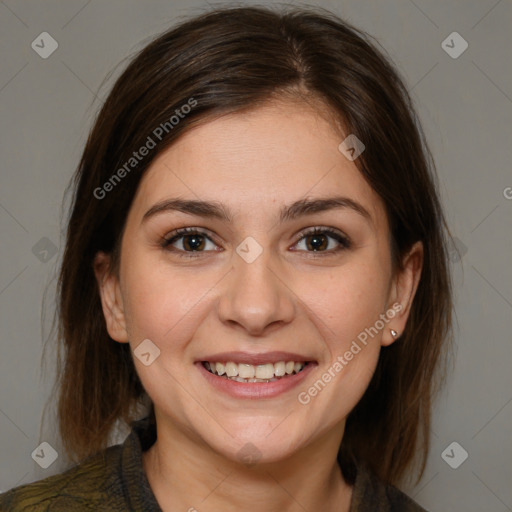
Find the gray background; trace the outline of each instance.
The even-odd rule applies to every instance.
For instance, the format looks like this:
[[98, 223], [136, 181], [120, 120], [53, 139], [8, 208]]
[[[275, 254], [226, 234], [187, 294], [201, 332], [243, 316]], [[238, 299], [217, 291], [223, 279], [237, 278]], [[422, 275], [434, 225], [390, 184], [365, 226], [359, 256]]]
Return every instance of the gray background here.
[[[401, 71], [412, 94], [437, 163], [448, 220], [463, 258], [452, 253], [456, 300], [456, 336], [458, 349], [455, 368], [437, 405], [432, 430], [432, 447], [426, 472], [418, 486], [404, 489], [429, 511], [476, 511], [497, 512], [512, 510], [512, 427], [511, 316], [512, 312], [511, 213], [512, 206], [511, 143], [512, 98], [511, 53], [512, 3], [506, 0], [454, 1], [393, 0], [388, 2], [328, 0], [310, 3], [328, 8], [377, 38]], [[54, 373], [51, 350], [45, 372], [41, 367], [42, 346], [53, 313], [55, 278], [63, 247], [61, 208], [64, 190], [77, 164], [95, 111], [123, 67], [116, 65], [174, 22], [208, 7], [206, 2], [110, 0], [25, 1], [0, 0], [0, 117], [1, 121], [0, 224], [1, 235], [0, 254], [0, 491], [62, 471], [62, 456], [47, 469], [40, 468], [30, 455], [43, 440], [60, 450], [52, 417], [42, 422], [42, 410], [49, 398]], [[43, 32], [48, 32], [58, 43], [58, 49], [45, 60], [30, 45]], [[452, 469], [441, 455], [454, 440], [470, 455], [457, 469]], [[455, 30], [469, 43], [467, 50], [454, 60], [441, 44]], [[457, 446], [448, 458], [456, 463], [463, 452]], [[47, 293], [46, 320], [41, 322], [45, 289]], [[108, 72], [115, 68], [114, 74], [100, 87]], [[460, 42], [448, 42], [457, 51]]]

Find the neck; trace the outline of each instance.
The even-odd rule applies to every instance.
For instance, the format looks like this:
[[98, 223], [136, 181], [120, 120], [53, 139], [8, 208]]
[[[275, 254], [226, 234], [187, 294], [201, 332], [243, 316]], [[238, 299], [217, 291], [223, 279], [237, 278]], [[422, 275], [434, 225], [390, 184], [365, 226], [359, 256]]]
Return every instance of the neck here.
[[228, 512], [252, 512], [255, 508], [271, 512], [302, 512], [306, 510], [321, 510], [329, 512], [349, 512], [352, 493], [352, 489], [343, 478], [336, 456], [343, 432], [333, 431], [283, 460], [249, 465], [229, 459], [214, 451], [201, 440], [189, 438], [187, 434], [173, 427], [171, 423], [159, 421], [158, 439], [150, 449], [143, 453], [143, 464], [147, 477], [157, 501], [164, 512], [187, 511], [197, 511], [204, 512], [222, 510]]

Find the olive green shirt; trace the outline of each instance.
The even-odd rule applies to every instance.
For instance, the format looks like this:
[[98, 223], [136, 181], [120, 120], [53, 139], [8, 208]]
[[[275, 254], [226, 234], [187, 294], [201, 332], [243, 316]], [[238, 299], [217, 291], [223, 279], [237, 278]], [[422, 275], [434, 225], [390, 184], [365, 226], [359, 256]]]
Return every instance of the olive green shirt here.
[[[0, 512], [56, 512], [95, 511], [116, 512], [121, 511], [162, 512], [153, 493], [143, 469], [142, 452], [148, 449], [156, 440], [156, 428], [146, 417], [131, 424], [131, 432], [123, 443], [108, 448], [63, 473], [35, 482], [14, 488], [0, 496]], [[371, 473], [358, 465], [353, 490], [353, 494], [350, 512], [427, 512], [397, 489], [383, 484]]]

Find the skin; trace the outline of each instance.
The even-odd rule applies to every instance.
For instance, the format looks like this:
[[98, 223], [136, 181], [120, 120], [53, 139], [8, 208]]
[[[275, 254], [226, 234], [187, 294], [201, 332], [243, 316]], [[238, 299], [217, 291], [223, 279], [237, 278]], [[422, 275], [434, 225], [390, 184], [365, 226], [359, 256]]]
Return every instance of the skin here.
[[[155, 405], [158, 440], [143, 456], [144, 468], [156, 498], [164, 511], [252, 511], [256, 507], [271, 512], [318, 510], [336, 511], [349, 509], [353, 489], [344, 481], [335, 457], [343, 436], [345, 419], [363, 395], [375, 369], [381, 348], [394, 342], [390, 329], [403, 332], [420, 276], [423, 257], [423, 246], [418, 242], [404, 259], [404, 271], [392, 275], [388, 222], [382, 201], [337, 147], [345, 137], [328, 120], [303, 102], [275, 101], [246, 113], [230, 114], [194, 127], [155, 159], [141, 181], [128, 216], [122, 241], [119, 277], [109, 271], [109, 256], [99, 252], [94, 263], [109, 336], [134, 348], [147, 338], [160, 348], [160, 356], [148, 367], [133, 357], [141, 381]], [[215, 390], [193, 364], [201, 355], [232, 350], [254, 352], [281, 350], [307, 355], [319, 363], [300, 386], [275, 398], [250, 400], [229, 397]], [[314, 384], [351, 345], [352, 341], [398, 302], [403, 307], [306, 406], [298, 402], [297, 395]], [[143, 216], [154, 204], [172, 197], [222, 202], [233, 214], [232, 223], [171, 210], [142, 221]], [[279, 223], [280, 208], [300, 199], [329, 197], [339, 194], [358, 202], [370, 213], [370, 220], [350, 208], [340, 208], [311, 214]], [[161, 241], [182, 227], [200, 228], [208, 233], [196, 258], [180, 258], [178, 254], [190, 254], [190, 236], [174, 241], [175, 252], [161, 247]], [[325, 234], [319, 251], [312, 250], [312, 236], [300, 237], [303, 230], [330, 227], [350, 238], [351, 246], [345, 249], [333, 238]], [[254, 237], [264, 252], [249, 264], [234, 251], [247, 236]], [[249, 442], [256, 446], [261, 458], [253, 467], [243, 463], [238, 452]]]

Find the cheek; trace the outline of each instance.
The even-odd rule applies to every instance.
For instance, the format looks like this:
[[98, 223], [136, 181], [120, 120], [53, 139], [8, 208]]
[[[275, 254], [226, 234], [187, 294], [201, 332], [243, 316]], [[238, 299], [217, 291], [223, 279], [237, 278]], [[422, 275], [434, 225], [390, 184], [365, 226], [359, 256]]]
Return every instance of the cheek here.
[[[211, 305], [209, 292], [218, 280], [218, 275], [212, 276], [208, 273], [172, 268], [167, 264], [157, 263], [146, 256], [145, 264], [143, 254], [138, 259], [135, 254], [127, 263], [124, 277], [125, 315], [128, 328], [130, 344], [134, 352], [142, 341], [148, 339], [158, 347], [159, 354], [154, 363], [146, 366], [134, 357], [137, 372], [145, 389], [156, 403], [168, 403], [170, 399], [168, 393], [169, 386], [176, 385], [173, 376], [186, 376], [183, 363], [189, 341], [194, 338], [195, 333], [204, 320]], [[176, 393], [172, 398], [175, 407], [185, 407], [180, 393]]]
[[374, 324], [384, 310], [387, 298], [388, 284], [389, 277], [374, 258], [365, 263], [362, 258], [335, 269], [328, 273], [318, 273], [315, 278], [304, 275], [296, 286], [297, 294], [317, 318], [325, 324], [329, 338], [332, 339], [333, 347], [341, 349], [361, 332]]
[[179, 340], [188, 339], [199, 323], [204, 311], [205, 306], [208, 302], [208, 291], [212, 289], [218, 280], [218, 276], [203, 272], [195, 272], [190, 269], [171, 269], [170, 265], [148, 260], [144, 264], [144, 256], [127, 261], [127, 271], [124, 276], [125, 315], [131, 338], [130, 341], [134, 344], [143, 339], [149, 338], [163, 348], [169, 345], [169, 340], [173, 341], [174, 346], [179, 346]]
[[364, 394], [373, 376], [380, 355], [380, 341], [382, 334], [380, 315], [384, 313], [387, 295], [387, 275], [378, 264], [364, 264], [362, 259], [356, 263], [335, 269], [329, 274], [316, 281], [319, 286], [309, 288], [304, 284], [301, 298], [308, 298], [305, 302], [311, 312], [310, 317], [324, 338], [328, 359], [319, 371], [310, 387], [301, 389], [298, 398], [300, 404], [314, 411], [315, 415], [321, 419], [322, 429], [328, 430], [348, 415]]

